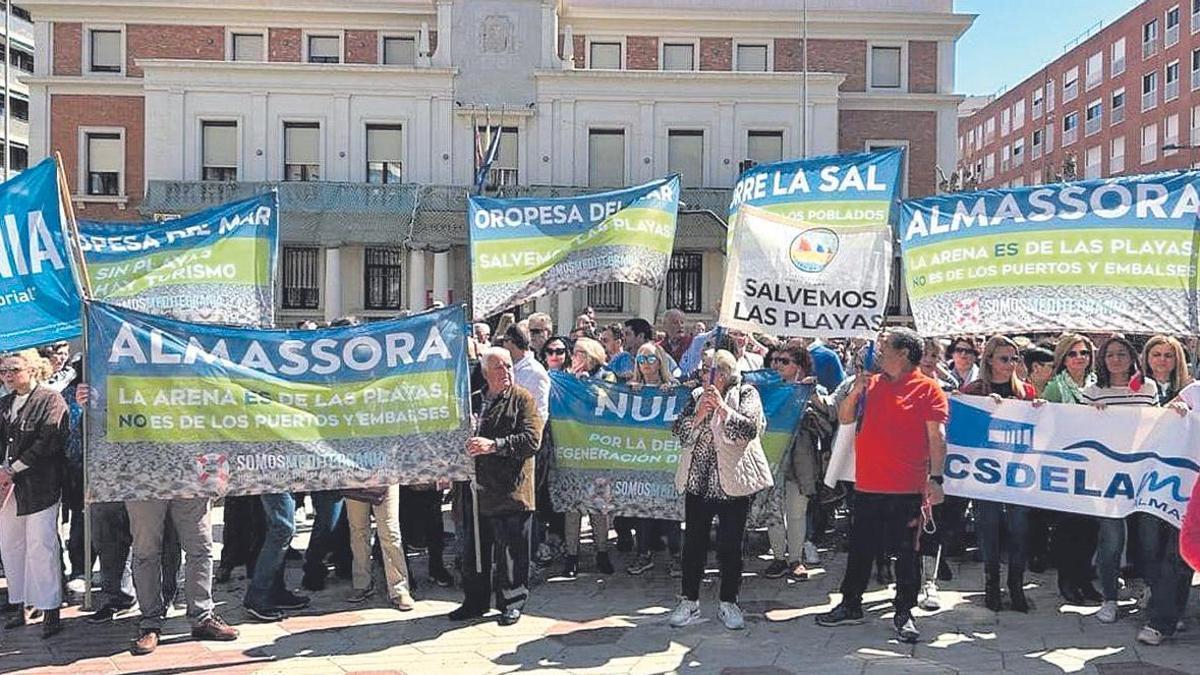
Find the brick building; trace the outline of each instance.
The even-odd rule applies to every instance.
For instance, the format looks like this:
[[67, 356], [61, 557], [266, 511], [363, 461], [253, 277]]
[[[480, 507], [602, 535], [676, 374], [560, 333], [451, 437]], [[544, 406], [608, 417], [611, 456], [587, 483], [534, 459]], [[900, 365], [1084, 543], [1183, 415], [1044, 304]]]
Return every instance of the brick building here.
[[185, 212], [278, 185], [282, 200], [281, 322], [351, 313], [375, 316], [469, 295], [464, 190], [475, 172], [474, 129], [489, 120], [507, 129], [489, 184], [505, 194], [565, 194], [639, 183], [677, 170], [686, 187], [671, 275], [663, 290], [607, 285], [539, 300], [536, 307], [567, 321], [587, 303], [609, 316], [656, 315], [668, 306], [707, 317], [720, 291], [725, 206], [740, 163], [816, 155], [901, 145], [908, 148], [905, 192], [916, 197], [935, 191], [937, 170], [955, 166], [958, 96], [953, 94], [955, 42], [973, 20], [952, 10], [952, 0], [808, 0], [807, 49], [797, 0], [633, 0], [294, 0], [284, 9], [269, 0], [155, 3], [88, 0], [32, 0], [39, 56], [31, 85], [34, 114], [33, 155], [61, 151], [79, 217], [124, 220]]
[[1184, 169], [1197, 163], [1196, 147], [1200, 145], [1200, 4], [1200, 0], [1145, 0], [1119, 18], [959, 122], [960, 173], [981, 187], [1007, 187], [1053, 182], [1073, 174], [1080, 179]]

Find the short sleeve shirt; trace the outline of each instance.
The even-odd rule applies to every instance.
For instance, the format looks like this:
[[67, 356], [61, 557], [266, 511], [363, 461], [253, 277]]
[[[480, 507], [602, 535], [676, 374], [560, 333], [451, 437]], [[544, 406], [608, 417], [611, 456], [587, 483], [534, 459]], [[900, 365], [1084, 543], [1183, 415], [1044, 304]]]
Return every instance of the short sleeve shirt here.
[[936, 381], [915, 370], [895, 380], [888, 380], [882, 375], [873, 375], [867, 386], [863, 421], [856, 438], [856, 491], [876, 493], [918, 494], [923, 491], [929, 472], [929, 451], [927, 422], [945, 423], [948, 418], [948, 399]]

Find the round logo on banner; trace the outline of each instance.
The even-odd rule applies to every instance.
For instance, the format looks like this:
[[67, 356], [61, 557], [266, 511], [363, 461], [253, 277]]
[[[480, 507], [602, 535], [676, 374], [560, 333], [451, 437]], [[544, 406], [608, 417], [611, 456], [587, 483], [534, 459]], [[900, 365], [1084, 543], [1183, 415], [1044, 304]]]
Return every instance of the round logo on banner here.
[[831, 262], [839, 249], [839, 240], [837, 234], [828, 228], [815, 228], [803, 232], [796, 236], [790, 247], [790, 259], [798, 270], [809, 273], [817, 273], [823, 271]]

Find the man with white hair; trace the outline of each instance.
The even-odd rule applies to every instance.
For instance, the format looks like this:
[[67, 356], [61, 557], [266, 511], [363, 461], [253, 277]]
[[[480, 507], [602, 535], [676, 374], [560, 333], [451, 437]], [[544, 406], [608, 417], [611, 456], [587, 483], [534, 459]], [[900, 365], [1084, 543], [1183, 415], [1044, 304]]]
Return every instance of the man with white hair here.
[[528, 316], [528, 329], [530, 338], [530, 342], [534, 353], [539, 353], [547, 340], [554, 335], [553, 330], [553, 322], [549, 314], [538, 312]]
[[[534, 456], [541, 444], [543, 422], [531, 393], [514, 383], [512, 358], [504, 348], [490, 347], [482, 350], [480, 365], [487, 384], [473, 395], [472, 408], [478, 411], [474, 434], [467, 442], [466, 449], [475, 462], [476, 499], [468, 491], [462, 495], [465, 544], [462, 551], [464, 602], [447, 616], [452, 620], [461, 621], [480, 617], [490, 609], [493, 590], [502, 626], [515, 624], [519, 620], [529, 593], [528, 587], [531, 522], [534, 506]], [[480, 571], [476, 571], [475, 524], [474, 511], [477, 507]], [[499, 565], [498, 585], [493, 589], [493, 564]]]

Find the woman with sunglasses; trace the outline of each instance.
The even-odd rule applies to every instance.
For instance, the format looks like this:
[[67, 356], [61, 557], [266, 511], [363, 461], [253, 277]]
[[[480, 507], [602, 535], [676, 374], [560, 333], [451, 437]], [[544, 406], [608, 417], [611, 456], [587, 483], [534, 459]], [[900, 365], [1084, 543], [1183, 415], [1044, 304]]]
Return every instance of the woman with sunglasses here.
[[[1113, 336], [1103, 343], [1097, 361], [1095, 382], [1082, 390], [1082, 401], [1102, 410], [1109, 406], [1154, 406], [1159, 403], [1158, 388], [1153, 379], [1147, 379], [1139, 371], [1136, 358], [1137, 352], [1128, 340], [1120, 336]], [[1104, 624], [1118, 621], [1118, 580], [1121, 570], [1121, 560], [1126, 541], [1126, 519], [1098, 517], [1098, 538], [1096, 560], [1103, 596], [1103, 603], [1095, 618]], [[1134, 559], [1134, 568], [1140, 567]]]
[[17, 605], [17, 614], [4, 625], [7, 630], [25, 626], [33, 611], [43, 612], [42, 637], [49, 638], [62, 630], [59, 612], [62, 598], [61, 559], [57, 517], [63, 490], [62, 476], [68, 432], [68, 407], [61, 395], [43, 384], [51, 373], [50, 363], [33, 348], [0, 356], [0, 379], [9, 392], [0, 399], [0, 554], [7, 578], [9, 602]]
[[[992, 611], [1001, 611], [1000, 568], [1000, 547], [1002, 523], [1008, 532], [1008, 567], [1007, 582], [1012, 610], [1028, 614], [1030, 606], [1023, 590], [1028, 544], [1029, 508], [1020, 505], [976, 499], [976, 526], [985, 568], [985, 606]], [[1036, 398], [1034, 387], [1017, 376], [1016, 366], [1019, 359], [1017, 345], [1007, 337], [995, 336], [986, 343], [981, 363], [979, 378], [962, 388], [962, 394], [989, 396], [998, 404], [1005, 399], [1033, 400], [1035, 406], [1045, 402]]]
[[786, 576], [798, 581], [808, 580], [808, 571], [805, 566], [806, 550], [815, 553], [815, 545], [808, 539], [808, 508], [820, 482], [818, 454], [821, 440], [832, 436], [836, 427], [836, 412], [832, 405], [832, 399], [827, 390], [811, 375], [814, 364], [812, 356], [803, 344], [795, 342], [772, 350], [769, 364], [784, 382], [813, 385], [813, 389], [793, 438], [784, 465], [784, 496], [781, 523], [767, 527], [773, 559], [763, 574], [768, 578], [778, 578]]
[[977, 341], [973, 337], [965, 336], [958, 336], [953, 339], [950, 346], [950, 369], [949, 376], [960, 391], [967, 384], [979, 378], [979, 367], [978, 363], [979, 349]]
[[[600, 379], [607, 382], [616, 382], [616, 376], [606, 368], [607, 356], [604, 347], [599, 341], [589, 338], [580, 338], [574, 342], [569, 371], [579, 377]], [[562, 577], [575, 578], [578, 573], [578, 558], [583, 512], [578, 510], [572, 510], [564, 514], [565, 522], [564, 544], [566, 552]], [[607, 514], [599, 511], [588, 511], [596, 551], [595, 562], [597, 571], [603, 574], [612, 574], [614, 570], [608, 551], [609, 518]]]
[[[1104, 598], [1092, 584], [1092, 561], [1097, 545], [1097, 523], [1094, 517], [1058, 511], [1052, 534], [1052, 554], [1058, 573], [1058, 589], [1065, 602], [1073, 605], [1100, 604]], [[1054, 374], [1042, 393], [1042, 398], [1050, 402], [1073, 404], [1084, 404], [1083, 390], [1095, 383], [1092, 356], [1095, 349], [1090, 339], [1082, 334], [1068, 333], [1060, 337], [1054, 349]]]
[[[669, 555], [668, 572], [671, 577], [678, 577], [681, 573], [679, 559], [682, 538], [679, 523], [673, 520], [650, 518], [638, 518], [635, 523], [636, 559], [625, 568], [629, 575], [640, 575], [654, 568], [653, 549], [661, 547], [664, 537]], [[653, 342], [641, 345], [635, 357], [635, 372], [629, 386], [636, 390], [646, 387], [672, 387], [678, 385], [678, 381], [671, 374], [664, 349]]]
[[572, 367], [571, 355], [572, 349], [572, 343], [569, 338], [561, 336], [555, 336], [548, 339], [544, 345], [538, 358], [548, 371], [570, 371]]

